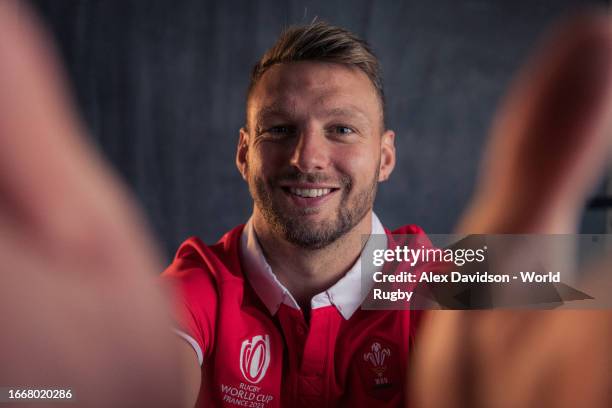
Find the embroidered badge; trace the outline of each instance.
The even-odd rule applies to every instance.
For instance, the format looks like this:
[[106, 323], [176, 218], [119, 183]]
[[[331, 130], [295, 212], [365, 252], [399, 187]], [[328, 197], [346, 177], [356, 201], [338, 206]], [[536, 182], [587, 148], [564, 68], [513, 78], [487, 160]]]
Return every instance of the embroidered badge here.
[[367, 342], [360, 350], [356, 357], [358, 361], [360, 376], [364, 386], [368, 393], [380, 399], [387, 399], [392, 397], [401, 387], [396, 386], [401, 382], [400, 367], [400, 357], [395, 346], [386, 340], [379, 338], [374, 338]]
[[378, 341], [371, 344], [371, 351], [364, 353], [363, 357], [365, 361], [371, 364], [371, 369], [375, 374], [374, 381], [375, 385], [379, 386], [389, 384], [389, 380], [385, 373], [387, 370], [387, 364], [386, 359], [391, 356], [391, 350], [387, 347], [383, 347]]
[[265, 375], [270, 363], [270, 340], [269, 335], [257, 335], [249, 339], [247, 339], [242, 342], [240, 354], [240, 369], [244, 378], [249, 382], [253, 384], [259, 383]]

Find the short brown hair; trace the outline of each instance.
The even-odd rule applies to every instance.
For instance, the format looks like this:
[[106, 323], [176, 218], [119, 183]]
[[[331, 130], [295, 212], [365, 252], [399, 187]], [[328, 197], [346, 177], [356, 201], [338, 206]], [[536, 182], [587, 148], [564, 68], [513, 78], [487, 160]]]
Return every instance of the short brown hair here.
[[266, 52], [252, 70], [247, 95], [247, 105], [252, 91], [259, 80], [270, 67], [276, 64], [303, 61], [316, 61], [338, 63], [358, 68], [367, 75], [377, 92], [381, 105], [383, 128], [385, 113], [385, 101], [380, 64], [368, 44], [349, 31], [329, 24], [323, 21], [316, 21], [306, 25], [295, 25], [284, 30], [273, 47]]

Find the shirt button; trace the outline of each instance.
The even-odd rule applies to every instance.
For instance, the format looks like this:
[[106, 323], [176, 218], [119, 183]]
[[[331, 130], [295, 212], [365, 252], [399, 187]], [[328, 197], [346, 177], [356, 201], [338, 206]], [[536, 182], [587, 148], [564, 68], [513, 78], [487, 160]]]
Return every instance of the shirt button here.
[[298, 335], [303, 336], [305, 333], [305, 331], [303, 327], [298, 325], [297, 330]]

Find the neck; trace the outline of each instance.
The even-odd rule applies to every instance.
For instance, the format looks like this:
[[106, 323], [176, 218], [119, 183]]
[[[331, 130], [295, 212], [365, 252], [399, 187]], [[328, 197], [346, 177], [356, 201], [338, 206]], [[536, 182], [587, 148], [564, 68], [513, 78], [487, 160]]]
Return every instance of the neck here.
[[371, 233], [372, 215], [371, 211], [355, 226], [348, 232], [331, 244], [321, 249], [305, 249], [287, 241], [276, 233], [256, 210], [253, 215], [253, 226], [267, 261], [276, 277], [291, 293], [306, 314], [310, 308], [310, 302], [313, 296], [328, 289], [344, 276], [349, 269], [355, 264], [363, 248], [362, 236]]

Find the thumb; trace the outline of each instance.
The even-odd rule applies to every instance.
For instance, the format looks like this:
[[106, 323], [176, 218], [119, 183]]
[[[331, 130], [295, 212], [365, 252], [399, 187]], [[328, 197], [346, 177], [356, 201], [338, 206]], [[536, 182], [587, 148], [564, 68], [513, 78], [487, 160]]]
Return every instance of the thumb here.
[[558, 25], [542, 43], [539, 50], [517, 77], [497, 115], [492, 128], [490, 143], [486, 151], [476, 195], [459, 225], [458, 230], [465, 233], [569, 233], [575, 230], [580, 212], [588, 193], [592, 190], [604, 166], [610, 143], [607, 131], [612, 117], [612, 26], [609, 17], [598, 15], [584, 15]]

